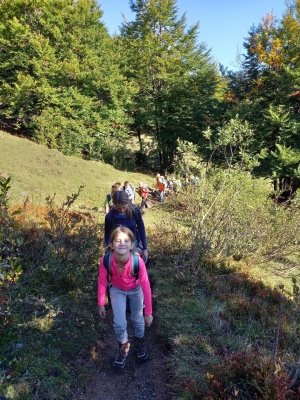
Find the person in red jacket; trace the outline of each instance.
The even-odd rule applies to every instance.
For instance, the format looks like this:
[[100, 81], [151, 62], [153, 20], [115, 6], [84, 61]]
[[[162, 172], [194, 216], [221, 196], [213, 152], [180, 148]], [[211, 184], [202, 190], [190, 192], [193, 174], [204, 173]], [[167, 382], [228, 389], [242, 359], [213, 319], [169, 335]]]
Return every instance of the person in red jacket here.
[[141, 197], [142, 198], [140, 207], [143, 212], [144, 207], [145, 208], [148, 208], [147, 197], [148, 199], [149, 190], [147, 186], [147, 184], [141, 182], [139, 185], [139, 187], [138, 192]]
[[101, 318], [105, 318], [106, 314], [105, 306], [106, 300], [106, 289], [110, 280], [110, 287], [109, 291], [114, 319], [113, 327], [119, 344], [119, 351], [114, 363], [114, 368], [124, 368], [130, 347], [128, 339], [126, 312], [126, 303], [128, 298], [131, 312], [130, 316], [134, 329], [135, 341], [137, 350], [136, 354], [139, 361], [147, 361], [149, 356], [145, 346], [144, 336], [145, 332], [145, 325], [150, 326], [153, 320], [152, 313], [152, 305], [151, 290], [148, 276], [145, 264], [142, 258], [139, 256], [139, 264], [138, 279], [132, 274], [133, 266], [133, 257], [131, 257], [132, 251], [134, 247], [135, 238], [131, 230], [121, 225], [112, 231], [110, 242], [112, 252], [110, 272], [105, 268], [103, 258], [101, 259], [99, 267], [98, 286], [98, 300], [99, 314]]
[[164, 202], [164, 196], [166, 187], [166, 183], [164, 177], [159, 174], [157, 174], [156, 177], [156, 188], [158, 192], [159, 196], [159, 200], [160, 202]]

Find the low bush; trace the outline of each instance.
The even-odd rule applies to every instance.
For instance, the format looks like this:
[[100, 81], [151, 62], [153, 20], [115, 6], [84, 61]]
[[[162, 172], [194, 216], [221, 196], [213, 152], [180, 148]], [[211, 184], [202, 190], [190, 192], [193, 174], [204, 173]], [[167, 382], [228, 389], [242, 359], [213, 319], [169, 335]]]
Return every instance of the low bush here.
[[199, 187], [188, 187], [180, 194], [169, 201], [164, 207], [172, 212], [172, 220], [158, 224], [153, 250], [159, 255], [158, 268], [153, 272], [156, 283], [156, 296], [159, 332], [172, 349], [168, 362], [172, 372], [170, 384], [177, 394], [178, 399], [224, 400], [277, 399], [287, 399], [296, 400], [299, 396], [299, 344], [298, 335], [299, 311], [297, 282], [294, 278], [293, 297], [282, 286], [273, 289], [251, 275], [251, 266], [288, 256], [298, 248], [300, 213], [298, 207], [283, 208], [273, 203], [268, 196], [270, 189], [265, 181], [253, 179], [247, 172], [214, 170], [203, 175]]
[[272, 399], [283, 400], [287, 399], [294, 400], [298, 398], [297, 393], [289, 389], [290, 379], [287, 372], [281, 363], [274, 365], [271, 359], [256, 351], [250, 351], [240, 352], [227, 355], [219, 358], [218, 362], [210, 366], [210, 372], [207, 373], [207, 380], [209, 387], [206, 396], [206, 400], [217, 400], [221, 398], [225, 400], [236, 399], [250, 400], [255, 399]]
[[16, 237], [15, 242], [11, 241], [8, 257], [0, 259], [2, 268], [4, 262], [18, 256], [22, 269], [17, 280], [15, 271], [12, 278], [3, 280], [0, 289], [1, 324], [0, 347], [1, 360], [0, 367], [0, 396], [9, 399], [29, 400], [40, 399], [70, 399], [77, 387], [86, 383], [90, 348], [93, 346], [97, 333], [103, 328], [97, 325], [95, 300], [97, 269], [100, 242], [99, 227], [92, 214], [75, 212], [70, 208], [81, 192], [81, 187], [77, 192], [71, 195], [59, 206], [55, 205], [54, 197], [48, 197], [46, 206], [34, 206], [27, 203], [19, 207], [14, 206], [11, 211], [6, 203], [5, 211], [12, 231]]
[[18, 281], [23, 272], [22, 257], [23, 238], [18, 232], [14, 230], [13, 223], [13, 215], [15, 215], [19, 212], [15, 211], [12, 216], [8, 209], [8, 195], [10, 187], [10, 178], [0, 177], [0, 336], [4, 335], [6, 326], [11, 321], [12, 315], [11, 311], [12, 307], [12, 303], [7, 293], [12, 285]]
[[218, 171], [203, 176], [200, 185], [185, 196], [186, 210], [176, 212], [190, 229], [190, 243], [193, 259], [202, 259], [206, 256], [214, 257], [220, 261], [229, 260], [242, 260], [249, 265], [268, 261], [284, 257], [298, 250], [300, 239], [300, 208], [292, 206], [288, 209], [277, 205], [268, 198], [269, 188], [265, 181], [252, 178], [248, 173], [240, 171]]

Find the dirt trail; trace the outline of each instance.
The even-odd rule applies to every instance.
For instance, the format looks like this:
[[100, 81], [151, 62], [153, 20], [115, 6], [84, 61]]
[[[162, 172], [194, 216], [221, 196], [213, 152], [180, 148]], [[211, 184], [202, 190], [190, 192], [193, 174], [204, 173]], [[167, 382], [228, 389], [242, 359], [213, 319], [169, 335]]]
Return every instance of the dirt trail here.
[[[150, 357], [149, 361], [141, 364], [136, 361], [134, 345], [133, 343], [125, 367], [122, 371], [117, 371], [112, 367], [117, 351], [117, 346], [115, 337], [112, 326], [112, 318], [110, 310], [105, 322], [106, 330], [98, 342], [96, 351], [99, 363], [95, 370], [95, 374], [87, 389], [85, 395], [80, 399], [88, 400], [170, 400], [172, 396], [167, 385], [167, 368], [161, 344], [159, 342], [155, 330], [155, 325], [146, 329], [146, 342]], [[130, 338], [132, 333], [129, 326], [129, 332]]]

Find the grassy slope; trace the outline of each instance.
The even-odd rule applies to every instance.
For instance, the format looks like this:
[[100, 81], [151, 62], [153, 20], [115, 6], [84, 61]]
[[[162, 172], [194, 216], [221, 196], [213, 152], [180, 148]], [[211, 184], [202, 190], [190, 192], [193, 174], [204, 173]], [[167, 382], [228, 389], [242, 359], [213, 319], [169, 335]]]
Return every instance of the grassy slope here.
[[[113, 182], [130, 180], [136, 187], [140, 181], [145, 181], [151, 186], [154, 182], [154, 177], [143, 174], [117, 170], [110, 165], [99, 162], [88, 161], [75, 157], [65, 156], [57, 150], [51, 150], [43, 146], [36, 144], [29, 140], [0, 131], [0, 175], [11, 176], [11, 204], [22, 203], [28, 197], [31, 202], [37, 204], [45, 204], [45, 196], [56, 194], [56, 201], [58, 205], [70, 194], [76, 192], [80, 185], [86, 185], [74, 205], [76, 207], [101, 209], [104, 205], [105, 194], [109, 191]], [[267, 268], [258, 267], [251, 270], [253, 274], [266, 282], [272, 287], [283, 282], [291, 290], [290, 276], [286, 280], [284, 275], [276, 275]], [[168, 210], [167, 206], [153, 209], [144, 216], [147, 229], [154, 230], [157, 222], [173, 218]]]
[[[71, 234], [64, 249], [70, 261], [66, 262], [53, 254], [52, 249], [43, 241], [43, 235], [29, 245], [29, 258], [37, 261], [28, 266], [22, 264], [25, 270], [21, 277], [20, 284], [12, 285], [9, 290], [9, 296], [0, 296], [0, 307], [13, 307], [13, 321], [8, 321], [4, 316], [0, 321], [0, 359], [6, 362], [0, 365], [0, 395], [11, 393], [9, 398], [21, 400], [45, 397], [49, 399], [70, 398], [70, 388], [80, 381], [80, 385], [85, 386], [92, 371], [88, 362], [83, 366], [81, 357], [88, 360], [90, 346], [105, 328], [97, 316], [95, 301], [95, 287], [104, 212], [98, 212], [100, 225], [80, 225], [82, 229]], [[58, 205], [70, 194], [78, 190], [79, 185], [84, 184], [85, 188], [75, 203], [74, 207], [98, 208], [103, 206], [105, 195], [113, 182], [129, 180], [136, 185], [142, 180], [151, 185], [154, 181], [153, 177], [148, 175], [117, 170], [109, 165], [97, 162], [90, 162], [74, 157], [67, 157], [55, 150], [50, 150], [25, 139], [0, 132], [0, 175], [11, 176], [11, 205], [22, 203], [28, 195], [30, 202], [38, 205], [45, 204], [45, 196], [57, 193], [56, 199]], [[157, 221], [167, 218], [170, 213], [162, 207], [153, 207], [146, 212], [144, 218], [149, 238], [156, 229]], [[31, 233], [39, 235], [44, 225], [36, 228], [34, 207], [31, 215], [31, 207], [21, 208], [33, 227], [27, 231], [29, 242], [33, 237]], [[19, 342], [22, 349], [15, 363], [15, 347], [9, 344]], [[33, 387], [41, 382], [37, 397], [33, 397]], [[11, 381], [9, 366], [13, 364], [14, 377]], [[41, 311], [38, 318], [35, 314], [38, 307]], [[24, 384], [23, 377], [25, 372], [28, 382]], [[56, 310], [63, 310], [59, 317]], [[5, 327], [1, 326], [4, 317]]]
[[76, 157], [69, 157], [65, 156], [56, 150], [51, 150], [27, 140], [0, 131], [0, 174], [11, 177], [11, 199], [12, 203], [20, 203], [24, 201], [28, 195], [30, 201], [34, 203], [45, 203], [45, 196], [56, 194], [56, 198], [59, 203], [68, 195], [77, 191], [80, 185], [85, 185], [84, 189], [76, 203], [77, 206], [83, 206], [89, 208], [98, 207], [103, 207], [105, 195], [110, 189], [111, 185], [116, 181], [121, 181], [130, 180], [135, 186], [141, 181], [145, 181], [151, 186], [154, 182], [154, 178], [148, 176], [140, 173], [135, 173], [117, 170], [111, 166], [103, 163], [97, 162], [86, 161]]
[[[156, 230], [156, 222], [167, 224], [167, 217], [171, 218], [173, 212], [165, 206], [152, 208], [145, 216], [152, 253], [159, 255], [157, 268], [150, 270], [155, 286], [155, 316], [161, 337], [172, 344], [172, 352], [168, 356], [172, 375], [170, 384], [180, 393], [179, 399], [204, 399], [203, 388], [208, 384], [213, 392], [211, 399], [230, 398], [219, 394], [225, 390], [223, 379], [236, 384], [240, 391], [240, 399], [248, 399], [245, 392], [252, 389], [242, 387], [240, 381], [257, 382], [265, 392], [270, 391], [264, 398], [269, 399], [275, 398], [269, 386], [269, 371], [264, 363], [264, 354], [270, 355], [273, 351], [280, 304], [279, 294], [248, 276], [223, 267], [201, 266], [197, 273], [182, 255], [168, 250], [165, 237]], [[29, 383], [38, 381], [50, 400], [49, 392], [70, 393], [60, 385], [71, 385], [69, 362], [74, 360], [81, 349], [85, 349], [103, 327], [98, 321], [94, 307], [94, 284], [89, 284], [88, 273], [95, 277], [93, 254], [84, 240], [73, 238], [77, 250], [77, 244], [83, 246], [77, 254], [72, 248], [70, 254], [75, 260], [82, 254], [82, 270], [78, 268], [81, 285], [79, 290], [67, 273], [48, 283], [52, 268], [56, 265], [55, 260], [43, 269], [35, 269], [28, 278], [24, 278], [22, 287], [27, 321], [19, 325], [18, 336], [11, 339], [21, 341], [24, 351], [14, 369], [16, 382], [24, 371], [29, 371]], [[155, 179], [146, 175], [119, 171], [108, 165], [64, 156], [57, 151], [44, 148], [29, 141], [0, 132], [0, 173], [12, 176], [12, 203], [19, 203], [28, 195], [30, 200], [36, 203], [44, 203], [44, 198], [49, 194], [57, 193], [57, 198], [60, 202], [82, 184], [86, 186], [76, 204], [89, 208], [101, 206], [105, 195], [114, 181], [127, 179], [136, 184], [142, 179], [151, 184]], [[281, 334], [280, 357], [289, 354], [291, 365], [297, 357], [299, 342], [294, 332], [298, 322], [291, 303], [284, 301], [285, 316]], [[62, 314], [51, 316], [46, 311], [38, 318], [30, 320], [37, 307], [40, 313], [41, 305], [36, 303], [36, 296], [42, 293], [46, 300], [46, 306], [63, 310]], [[80, 381], [84, 386], [90, 371], [80, 365], [81, 376]], [[210, 382], [206, 374], [208, 370], [216, 377], [215, 382]], [[19, 306], [20, 321], [25, 314], [23, 308]], [[36, 343], [36, 355], [32, 349], [32, 340]], [[7, 357], [8, 361], [14, 357], [14, 350]], [[46, 348], [52, 349], [49, 353], [40, 354]], [[81, 325], [77, 327], [79, 309]], [[66, 283], [70, 285], [69, 290], [65, 288]], [[87, 261], [85, 254], [91, 254]], [[249, 371], [245, 369], [247, 365], [251, 367]], [[49, 371], [48, 365], [54, 366]]]

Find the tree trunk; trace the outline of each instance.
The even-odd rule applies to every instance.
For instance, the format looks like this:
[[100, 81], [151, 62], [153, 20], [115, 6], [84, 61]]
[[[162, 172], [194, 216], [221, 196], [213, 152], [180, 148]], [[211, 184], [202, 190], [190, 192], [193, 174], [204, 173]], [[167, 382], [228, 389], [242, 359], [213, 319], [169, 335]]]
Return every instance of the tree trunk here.
[[291, 193], [295, 193], [300, 186], [300, 179], [298, 178], [292, 178], [291, 181]]
[[136, 129], [136, 131], [139, 143], [140, 148], [140, 152], [143, 153], [143, 145], [141, 135], [141, 130], [140, 126], [137, 126]]
[[[159, 160], [160, 165], [159, 168], [160, 173], [162, 173], [163, 169], [164, 159], [163, 149], [162, 148], [158, 148]], [[158, 145], [159, 146], [161, 146], [161, 141], [159, 140], [159, 136], [160, 132], [159, 125], [157, 120], [155, 120], [155, 127], [156, 137]]]
[[158, 150], [159, 154], [160, 166], [159, 170], [161, 174], [163, 170], [163, 153], [161, 149]]

